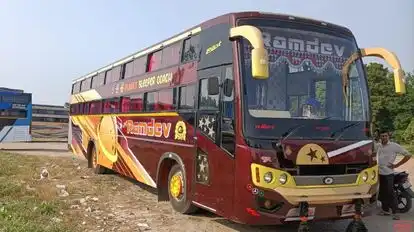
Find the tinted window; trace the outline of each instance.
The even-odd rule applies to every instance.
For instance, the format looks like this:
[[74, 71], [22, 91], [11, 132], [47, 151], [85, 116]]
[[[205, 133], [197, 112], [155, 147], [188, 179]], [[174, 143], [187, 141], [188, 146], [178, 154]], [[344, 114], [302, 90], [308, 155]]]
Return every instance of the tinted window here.
[[179, 88], [179, 109], [194, 109], [195, 103], [195, 89], [196, 89], [195, 85], [189, 85], [187, 86], [183, 86]]
[[97, 78], [97, 82], [96, 86], [98, 87], [104, 85], [105, 81], [105, 72], [100, 72], [102, 73], [99, 73]]
[[98, 76], [96, 75], [92, 77], [91, 84], [92, 89], [97, 87], [98, 85], [98, 81], [99, 83], [98, 78]]
[[133, 61], [131, 61], [125, 64], [125, 66], [124, 71], [125, 69], [124, 75], [125, 80], [127, 78], [129, 78], [133, 76], [134, 76], [134, 65]]
[[155, 52], [149, 55], [148, 58], [147, 71], [150, 72], [159, 69], [161, 66], [162, 50]]
[[15, 104], [26, 104], [30, 103], [30, 99], [31, 100], [29, 95], [11, 95], [7, 96], [1, 96], [0, 98], [1, 102]]
[[16, 109], [0, 109], [0, 117], [4, 117], [21, 118], [26, 118], [26, 114], [27, 114], [26, 110]]
[[90, 103], [88, 102], [87, 102], [83, 104], [84, 110], [84, 114], [89, 114], [89, 109], [90, 111], [89, 107]]
[[108, 84], [113, 82], [112, 79], [112, 69], [108, 70], [107, 70], [105, 74], [105, 84]]
[[163, 49], [162, 56], [162, 67], [166, 67], [174, 65], [178, 63], [179, 61], [179, 57], [180, 47], [181, 43], [178, 43], [171, 45]]
[[91, 78], [87, 78], [81, 81], [81, 91], [84, 91], [90, 89], [91, 83]]
[[198, 60], [201, 51], [199, 41], [200, 40], [199, 35], [196, 35], [184, 41], [184, 46], [182, 56], [182, 61], [183, 63], [194, 60]]
[[200, 89], [199, 94], [200, 92], [199, 104], [199, 108], [202, 109], [218, 109], [219, 95], [209, 95], [207, 91], [207, 89], [208, 79], [202, 79], [200, 82]]
[[137, 94], [135, 95], [134, 95], [122, 97], [121, 106], [121, 112], [125, 113], [134, 112], [142, 112], [143, 110], [143, 95], [141, 94]]
[[73, 84], [72, 87], [72, 92], [73, 94], [78, 93], [79, 93], [80, 89], [80, 82], [77, 82]]
[[156, 92], [149, 92], [151, 93], [146, 93], [146, 97], [145, 108], [146, 111], [152, 111], [156, 110], [155, 106], [158, 101], [158, 93]]
[[168, 90], [163, 90], [158, 93], [158, 103], [156, 109], [157, 110], [171, 110], [175, 109], [176, 101], [175, 102], [174, 92], [176, 92], [172, 89], [166, 89]]
[[145, 56], [137, 58], [133, 62], [133, 67], [134, 65], [133, 72], [134, 76], [137, 75], [145, 73], [146, 69], [146, 61], [147, 57]]
[[137, 95], [132, 95], [128, 98], [130, 98], [130, 112], [142, 112], [144, 108], [143, 94], [135, 94]]
[[90, 105], [90, 114], [98, 114], [102, 113], [102, 102], [98, 101], [99, 102], [91, 102]]
[[112, 82], [116, 82], [116, 81], [120, 80], [121, 70], [121, 66], [116, 66], [118, 67], [113, 68], [112, 73]]
[[109, 99], [104, 101], [104, 113], [118, 113], [120, 108], [120, 101], [117, 97], [116, 99]]

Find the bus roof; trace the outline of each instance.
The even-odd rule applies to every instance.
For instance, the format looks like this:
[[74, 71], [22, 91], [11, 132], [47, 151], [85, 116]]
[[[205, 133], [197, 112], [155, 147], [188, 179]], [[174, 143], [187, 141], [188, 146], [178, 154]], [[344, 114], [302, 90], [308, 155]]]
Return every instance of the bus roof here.
[[232, 16], [239, 18], [240, 17], [265, 17], [280, 18], [311, 23], [315, 24], [319, 24], [323, 26], [328, 26], [351, 33], [349, 29], [345, 27], [331, 23], [319, 20], [293, 15], [278, 13], [267, 12], [249, 11], [243, 12], [234, 12], [221, 15], [211, 19], [205, 21], [200, 24], [195, 26], [188, 30], [175, 35], [165, 40], [154, 45], [150, 46], [114, 62], [79, 78], [73, 80], [72, 84], [76, 83], [105, 71], [134, 59], [135, 58], [145, 55], [161, 48], [168, 45], [195, 34], [199, 33], [202, 29], [202, 27], [210, 22], [220, 18], [228, 18]]

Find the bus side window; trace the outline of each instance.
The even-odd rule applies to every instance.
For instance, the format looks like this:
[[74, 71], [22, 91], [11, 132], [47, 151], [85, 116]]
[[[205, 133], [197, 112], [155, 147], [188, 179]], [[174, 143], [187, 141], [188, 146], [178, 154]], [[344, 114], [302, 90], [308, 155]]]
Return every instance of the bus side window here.
[[102, 102], [100, 101], [93, 101], [95, 102], [91, 102], [90, 105], [90, 112], [88, 113], [93, 114], [101, 114], [102, 112]]
[[208, 88], [208, 79], [203, 79], [200, 81], [199, 104], [199, 109], [202, 110], [217, 110], [219, 107], [219, 94], [215, 95], [209, 95], [207, 90]]
[[[221, 147], [229, 152], [230, 154], [234, 155], [235, 146], [234, 115], [234, 89], [233, 84], [229, 85], [224, 85], [223, 88], [232, 88], [227, 90], [232, 94], [229, 96], [225, 96], [224, 93], [227, 89], [223, 89], [222, 101], [223, 105], [222, 110], [221, 135]], [[225, 74], [224, 83], [228, 82], [234, 83], [233, 75], [232, 70], [232, 66], [228, 66], [230, 67], [226, 67]], [[227, 82], [226, 79], [232, 80]]]
[[156, 109], [156, 105], [158, 101], [158, 92], [149, 92], [145, 94], [145, 111], [150, 112], [155, 111]]
[[163, 90], [159, 91], [158, 96], [158, 102], [156, 105], [156, 110], [159, 111], [168, 111], [175, 110], [176, 108], [176, 93], [175, 95], [176, 90], [174, 89], [165, 89], [167, 90]]
[[186, 63], [186, 62], [198, 60], [200, 56], [201, 51], [200, 44], [200, 35], [198, 34], [199, 35], [195, 35], [185, 40], [184, 39], [184, 43], [182, 55], [181, 59], [182, 63]]
[[196, 86], [195, 84], [191, 84], [186, 86], [182, 86], [178, 88], [178, 112], [179, 110], [181, 116], [186, 120], [186, 122], [193, 126], [195, 126], [195, 102]]
[[195, 98], [196, 88], [195, 84], [191, 84], [193, 85], [183, 86], [179, 87], [179, 104], [178, 108], [181, 110], [189, 110], [194, 109], [195, 103]]

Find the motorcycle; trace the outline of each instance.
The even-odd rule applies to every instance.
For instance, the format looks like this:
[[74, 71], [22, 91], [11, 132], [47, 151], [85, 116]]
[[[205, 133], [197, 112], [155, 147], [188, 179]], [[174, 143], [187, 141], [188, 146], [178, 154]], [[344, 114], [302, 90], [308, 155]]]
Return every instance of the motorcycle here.
[[405, 213], [409, 211], [412, 207], [412, 198], [414, 198], [414, 193], [410, 186], [412, 186], [408, 178], [409, 174], [407, 172], [403, 171], [404, 172], [398, 172], [394, 173], [394, 191], [396, 192], [398, 205], [397, 206], [397, 210], [401, 213]]

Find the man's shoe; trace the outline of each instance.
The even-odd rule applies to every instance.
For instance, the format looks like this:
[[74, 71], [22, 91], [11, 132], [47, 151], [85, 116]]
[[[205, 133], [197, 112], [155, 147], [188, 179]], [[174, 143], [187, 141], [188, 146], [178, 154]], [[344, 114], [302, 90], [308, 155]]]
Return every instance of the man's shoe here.
[[395, 214], [393, 214], [392, 217], [393, 220], [400, 220], [400, 216]]

